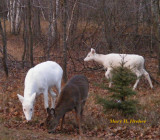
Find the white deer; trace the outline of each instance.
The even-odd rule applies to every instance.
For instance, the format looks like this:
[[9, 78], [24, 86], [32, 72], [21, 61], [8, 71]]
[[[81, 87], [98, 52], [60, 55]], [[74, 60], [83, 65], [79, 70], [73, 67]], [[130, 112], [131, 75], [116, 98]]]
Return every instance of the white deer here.
[[61, 83], [63, 72], [62, 67], [61, 69], [60, 65], [55, 62], [51, 61], [47, 61], [39, 64], [29, 70], [25, 78], [25, 82], [24, 87], [25, 85], [24, 92], [24, 97], [18, 94], [17, 94], [19, 99], [21, 102], [23, 107], [23, 111], [25, 115], [26, 120], [28, 121], [32, 118], [34, 110], [34, 105], [36, 96], [40, 95], [42, 92], [44, 96], [44, 106], [46, 110], [49, 107], [48, 102], [48, 90], [50, 93], [52, 98], [51, 107], [53, 108], [55, 107], [56, 93], [51, 88], [55, 86], [59, 94], [60, 94], [61, 90]]
[[105, 73], [105, 77], [108, 79], [110, 79], [109, 86], [110, 88], [112, 84], [111, 78], [112, 80], [112, 76], [111, 72], [114, 67], [119, 67], [123, 60], [125, 62], [124, 66], [129, 68], [133, 71], [132, 72], [136, 74], [137, 78], [137, 79], [133, 87], [133, 89], [137, 89], [136, 88], [141, 76], [144, 75], [146, 79], [147, 79], [149, 83], [151, 88], [153, 88], [153, 86], [150, 77], [148, 73], [144, 68], [144, 58], [142, 56], [133, 54], [120, 54], [112, 53], [104, 55], [102, 54], [97, 54], [93, 48], [91, 48], [91, 50], [88, 54], [84, 60], [85, 61], [89, 61], [93, 60], [104, 66], [104, 69], [108, 69], [107, 70]]

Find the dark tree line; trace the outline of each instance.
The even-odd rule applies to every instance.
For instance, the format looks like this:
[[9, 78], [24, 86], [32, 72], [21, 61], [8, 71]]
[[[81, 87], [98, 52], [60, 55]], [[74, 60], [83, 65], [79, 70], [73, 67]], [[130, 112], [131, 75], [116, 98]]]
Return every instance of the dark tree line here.
[[[44, 56], [40, 56], [45, 60], [53, 59], [54, 53], [52, 52], [57, 51], [61, 56], [61, 60], [63, 63], [63, 67], [65, 72], [64, 77], [67, 77], [67, 65], [68, 61], [71, 61], [74, 70], [77, 71], [79, 65], [83, 65], [83, 69], [87, 69], [83, 61], [83, 55], [92, 47], [97, 49], [97, 51], [104, 53], [114, 52], [121, 53], [140, 53], [144, 56], [147, 53], [151, 54], [156, 54], [159, 62], [159, 74], [160, 72], [160, 49], [159, 45], [160, 35], [160, 23], [159, 19], [160, 9], [160, 0], [87, 0], [15, 0], [1, 0], [0, 7], [1, 22], [4, 18], [9, 21], [11, 34], [17, 35], [23, 32], [24, 47], [24, 52], [22, 56], [23, 67], [28, 61], [32, 67], [35, 61], [34, 50], [35, 46], [40, 43], [44, 50]], [[44, 30], [44, 26], [48, 28]]]

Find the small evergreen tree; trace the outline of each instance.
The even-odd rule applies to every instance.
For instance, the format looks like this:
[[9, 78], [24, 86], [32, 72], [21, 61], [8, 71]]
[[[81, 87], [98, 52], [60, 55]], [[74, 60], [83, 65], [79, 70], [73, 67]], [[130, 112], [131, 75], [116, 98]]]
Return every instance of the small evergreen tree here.
[[131, 85], [136, 79], [135, 73], [134, 75], [131, 71], [131, 70], [125, 67], [124, 68], [124, 64], [122, 61], [121, 66], [114, 68], [113, 69], [112, 74], [112, 78], [113, 84], [112, 88], [107, 88], [109, 91], [113, 93], [109, 98], [110, 99], [105, 99], [98, 96], [97, 98], [98, 103], [102, 104], [105, 110], [108, 109], [116, 109], [121, 110], [124, 115], [130, 115], [136, 113], [136, 103], [138, 102], [129, 98], [130, 97], [136, 94], [136, 92], [132, 90]]

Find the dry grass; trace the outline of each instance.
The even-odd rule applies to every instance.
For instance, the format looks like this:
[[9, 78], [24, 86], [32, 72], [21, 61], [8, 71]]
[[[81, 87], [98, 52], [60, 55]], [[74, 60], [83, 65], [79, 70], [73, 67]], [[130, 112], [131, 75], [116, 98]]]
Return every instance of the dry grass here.
[[[133, 136], [133, 138], [141, 135], [141, 138], [146, 136], [152, 130], [159, 126], [160, 120], [160, 101], [159, 88], [154, 89], [156, 90], [151, 90], [147, 87], [140, 82], [139, 88], [141, 84], [142, 84], [142, 89], [138, 89], [137, 94], [134, 98], [138, 100], [141, 107], [138, 111], [138, 113], [131, 117], [125, 118], [127, 117], [122, 116], [120, 112], [113, 110], [107, 111], [105, 115], [101, 106], [101, 105], [96, 104], [95, 93], [103, 97], [111, 94], [108, 91], [95, 86], [94, 81], [106, 82], [103, 77], [103, 72], [99, 73], [95, 73], [94, 76], [90, 73], [85, 73], [89, 79], [90, 83], [90, 90], [88, 99], [86, 103], [82, 125], [82, 128], [84, 132], [85, 137], [92, 137], [121, 138]], [[43, 96], [39, 97], [36, 103], [35, 110], [35, 115], [31, 123], [26, 123], [24, 116], [22, 112], [21, 104], [18, 99], [16, 94], [18, 93], [23, 94], [23, 83], [25, 74], [25, 71], [21, 71], [18, 75], [14, 74], [14, 81], [10, 80], [8, 86], [5, 90], [6, 90], [4, 94], [12, 98], [2, 98], [0, 94], [0, 102], [5, 102], [5, 109], [1, 110], [0, 113], [1, 122], [7, 131], [10, 130], [8, 134], [12, 135], [12, 131], [17, 134], [22, 136], [19, 131], [28, 135], [30, 131], [37, 132], [36, 137], [41, 137], [40, 131], [46, 136], [48, 136], [46, 127], [41, 124], [45, 121], [46, 115], [43, 105]], [[67, 136], [76, 137], [78, 133], [77, 124], [75, 120], [74, 112], [67, 113], [67, 115], [63, 131], [59, 131], [59, 126], [56, 133], [54, 136], [63, 137], [63, 135]], [[110, 119], [120, 120], [129, 119], [127, 120], [133, 119], [138, 120], [138, 119], [148, 121], [144, 124], [124, 124], [126, 123], [118, 124], [114, 124], [110, 123]], [[30, 139], [34, 139], [34, 133], [32, 138], [30, 134]], [[1, 132], [3, 132], [5, 136], [5, 130]], [[18, 131], [16, 132], [15, 132], [16, 128]], [[26, 133], [26, 129], [29, 129]], [[10, 78], [11, 80], [12, 74]]]

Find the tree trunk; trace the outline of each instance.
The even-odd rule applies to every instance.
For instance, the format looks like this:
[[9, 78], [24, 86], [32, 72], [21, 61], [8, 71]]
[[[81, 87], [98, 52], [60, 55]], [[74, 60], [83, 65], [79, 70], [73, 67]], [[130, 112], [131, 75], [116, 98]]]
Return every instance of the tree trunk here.
[[[79, 15], [79, 6], [77, 5], [78, 1], [79, 0], [76, 0], [74, 3], [71, 13], [71, 16], [68, 27], [67, 35], [66, 39], [68, 43], [69, 42], [69, 46], [72, 48], [74, 45], [74, 38], [76, 37], [76, 33], [78, 21]], [[69, 41], [68, 40], [69, 38]]]
[[47, 52], [47, 60], [51, 59], [50, 58], [50, 52], [51, 46], [53, 43], [52, 37], [53, 33], [53, 0], [49, 0], [49, 6], [50, 4], [49, 9], [49, 23], [48, 36]]
[[20, 0], [17, 0], [16, 14], [15, 23], [15, 34], [19, 34], [20, 30], [21, 18], [21, 11], [22, 13], [21, 9], [20, 5], [21, 7]]
[[63, 68], [64, 72], [63, 77], [65, 83], [67, 80], [67, 46], [66, 35], [67, 29], [66, 31], [67, 21], [67, 0], [63, 0], [63, 5], [64, 3], [63, 8]]
[[103, 14], [102, 19], [104, 24], [102, 30], [103, 28], [104, 37], [105, 41], [108, 45], [108, 48], [111, 53], [113, 50], [113, 41], [111, 40], [113, 40], [112, 36], [113, 38], [112, 27], [112, 20], [110, 14], [111, 16], [111, 11], [108, 10], [107, 12], [106, 1], [104, 0], [102, 2], [102, 12]]
[[[160, 42], [158, 45], [158, 75], [160, 75]], [[158, 29], [158, 37], [160, 41], [160, 22], [159, 20]]]
[[20, 30], [21, 20], [21, 14], [22, 10], [21, 9], [21, 5], [20, 0], [10, 0], [9, 5], [8, 19], [10, 20], [11, 26], [11, 33], [16, 35], [19, 34]]
[[55, 44], [53, 45], [57, 46], [57, 40], [56, 42], [57, 36], [57, 10], [56, 12], [59, 0], [49, 0], [49, 6], [50, 4], [49, 13], [49, 24], [48, 37], [48, 41], [47, 56], [48, 61], [50, 58], [50, 50], [52, 45]]
[[41, 29], [40, 20], [40, 8], [38, 7], [39, 8], [35, 7], [33, 9], [33, 18], [32, 22], [33, 28], [33, 36], [36, 38], [40, 37], [41, 33]]
[[27, 37], [28, 33], [28, 29], [26, 21], [27, 23], [27, 17], [26, 8], [24, 8], [25, 10], [24, 9], [23, 22], [23, 26], [24, 24], [23, 31], [23, 37], [24, 45], [24, 49], [22, 57], [22, 66], [24, 69], [24, 65], [26, 59], [27, 61], [27, 57], [28, 43], [28, 35]]
[[30, 30], [28, 32], [30, 33], [28, 34], [29, 36], [28, 35], [29, 39], [28, 37], [29, 41], [30, 55], [30, 59], [31, 67], [35, 66], [34, 65], [33, 60], [33, 42], [32, 29], [31, 22], [32, 22], [31, 18], [32, 14], [31, 16], [31, 9], [32, 11], [31, 6], [31, 0], [28, 0], [27, 7], [27, 15], [28, 21], [27, 19], [28, 23], [28, 27], [30, 27], [28, 29]]
[[[137, 35], [139, 31], [139, 7], [140, 9], [139, 2], [137, 1], [135, 1], [135, 19], [136, 23], [135, 28], [135, 34]], [[135, 47], [135, 49], [136, 49], [136, 48]]]
[[23, 68], [24, 66], [24, 64], [25, 60], [30, 62], [30, 66], [32, 67], [34, 66], [33, 59], [33, 39], [32, 30], [31, 21], [32, 23], [31, 14], [31, 1], [33, 0], [28, 0], [27, 3], [26, 7], [24, 11], [24, 30], [23, 34], [24, 44], [24, 51], [22, 57], [23, 66], [22, 64]]
[[7, 59], [7, 43], [6, 39], [7, 41], [6, 36], [6, 29], [5, 18], [3, 18], [4, 22], [4, 29], [3, 29], [1, 21], [1, 18], [0, 21], [0, 33], [2, 38], [3, 48], [3, 64], [5, 73], [8, 78], [8, 72]]
[[[158, 7], [154, 9], [156, 9], [156, 12], [154, 13], [158, 14], [156, 16], [156, 21], [157, 23], [156, 22], [157, 26], [157, 30], [158, 34], [157, 32], [158, 40], [160, 40], [160, 18], [159, 20], [160, 16], [160, 0], [157, 0], [156, 3], [156, 7]], [[158, 41], [158, 75], [160, 75], [160, 44]]]
[[153, 52], [153, 11], [152, 7], [153, 9], [152, 4], [152, 0], [150, 0], [150, 18], [149, 22], [150, 30], [150, 41], [151, 39], [150, 44], [149, 50], [150, 48], [150, 54], [154, 53]]

